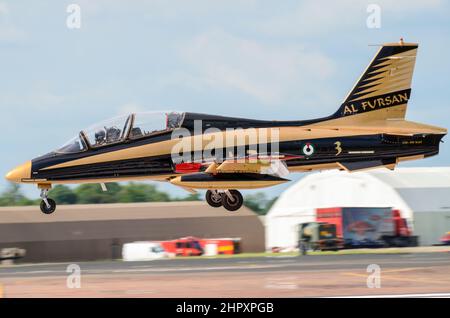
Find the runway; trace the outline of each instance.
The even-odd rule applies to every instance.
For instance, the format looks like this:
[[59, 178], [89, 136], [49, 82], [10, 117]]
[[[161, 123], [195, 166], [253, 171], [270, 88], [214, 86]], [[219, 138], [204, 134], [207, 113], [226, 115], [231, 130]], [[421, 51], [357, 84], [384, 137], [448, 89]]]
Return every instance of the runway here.
[[[179, 297], [183, 298], [196, 297], [334, 297], [346, 296], [369, 297], [380, 295], [387, 297], [417, 295], [414, 297], [450, 297], [450, 254], [446, 252], [434, 253], [351, 255], [330, 255], [291, 257], [273, 257], [210, 259], [178, 259], [137, 262], [110, 261], [77, 263], [81, 271], [80, 288], [67, 288], [67, 281], [70, 274], [66, 271], [69, 263], [20, 265], [0, 267], [0, 281], [4, 297]], [[369, 288], [367, 284], [368, 275], [367, 267], [375, 263], [380, 269], [380, 288]]]

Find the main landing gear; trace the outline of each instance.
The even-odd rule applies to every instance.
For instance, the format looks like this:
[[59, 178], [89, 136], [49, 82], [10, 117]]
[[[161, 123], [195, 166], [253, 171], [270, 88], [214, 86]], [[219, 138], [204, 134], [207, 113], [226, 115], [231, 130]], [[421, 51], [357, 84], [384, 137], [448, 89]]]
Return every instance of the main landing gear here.
[[48, 189], [41, 189], [41, 195], [42, 200], [40, 204], [40, 208], [43, 213], [45, 214], [49, 214], [53, 213], [56, 209], [56, 202], [52, 199], [48, 198]]
[[242, 195], [239, 191], [235, 190], [225, 190], [220, 192], [217, 190], [208, 190], [206, 193], [206, 200], [209, 205], [213, 207], [218, 207], [222, 206], [229, 211], [236, 211], [241, 207], [243, 203], [243, 199]]

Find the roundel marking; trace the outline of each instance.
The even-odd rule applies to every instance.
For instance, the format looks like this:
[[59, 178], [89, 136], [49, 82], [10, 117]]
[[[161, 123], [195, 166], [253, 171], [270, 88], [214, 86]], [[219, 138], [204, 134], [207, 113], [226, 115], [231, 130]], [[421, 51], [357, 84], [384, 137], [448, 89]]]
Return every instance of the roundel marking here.
[[310, 143], [306, 143], [303, 147], [302, 149], [303, 153], [307, 156], [309, 156], [313, 155], [315, 151], [314, 146]]

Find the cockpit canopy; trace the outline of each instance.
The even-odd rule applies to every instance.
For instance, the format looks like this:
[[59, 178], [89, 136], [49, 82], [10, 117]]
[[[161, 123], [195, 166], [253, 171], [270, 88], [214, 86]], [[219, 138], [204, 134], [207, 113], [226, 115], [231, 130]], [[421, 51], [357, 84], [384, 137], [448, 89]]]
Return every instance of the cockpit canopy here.
[[58, 153], [75, 153], [83, 151], [90, 147], [95, 148], [121, 142], [128, 139], [137, 139], [169, 131], [180, 127], [184, 117], [184, 113], [172, 112], [144, 112], [142, 113], [135, 113], [110, 119], [96, 124], [80, 132], [78, 136], [70, 140], [57, 150]]

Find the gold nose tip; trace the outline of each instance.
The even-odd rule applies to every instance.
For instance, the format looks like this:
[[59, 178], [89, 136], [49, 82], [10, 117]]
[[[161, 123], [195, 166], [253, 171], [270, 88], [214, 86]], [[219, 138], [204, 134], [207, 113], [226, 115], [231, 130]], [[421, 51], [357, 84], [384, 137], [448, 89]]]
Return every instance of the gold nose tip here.
[[6, 176], [5, 177], [6, 179], [12, 182], [18, 183], [22, 182], [23, 179], [27, 179], [31, 178], [31, 161], [29, 161], [19, 166], [8, 172]]

